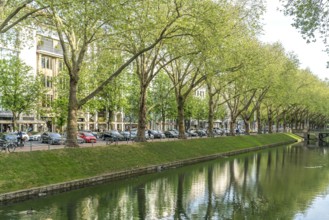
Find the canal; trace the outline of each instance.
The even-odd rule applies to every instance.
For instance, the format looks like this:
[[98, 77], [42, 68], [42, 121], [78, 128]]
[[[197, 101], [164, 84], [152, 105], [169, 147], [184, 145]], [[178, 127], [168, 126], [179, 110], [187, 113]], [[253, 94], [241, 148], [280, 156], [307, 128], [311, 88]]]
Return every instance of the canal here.
[[195, 165], [163, 171], [157, 173], [109, 183], [97, 186], [15, 204], [0, 207], [0, 219], [102, 219], [239, 219], [329, 219], [328, 205], [329, 201], [329, 159], [328, 148], [315, 147], [311, 148], [295, 145], [289, 145], [241, 155], [235, 157], [223, 158]]

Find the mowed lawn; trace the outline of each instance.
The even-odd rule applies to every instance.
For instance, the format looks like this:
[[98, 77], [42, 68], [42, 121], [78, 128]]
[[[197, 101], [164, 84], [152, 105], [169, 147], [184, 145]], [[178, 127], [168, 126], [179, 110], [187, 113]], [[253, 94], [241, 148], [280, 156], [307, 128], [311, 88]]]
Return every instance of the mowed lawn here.
[[104, 174], [161, 164], [193, 158], [196, 158], [221, 153], [234, 151], [242, 149], [262, 146], [279, 143], [292, 142], [297, 138], [290, 134], [264, 134], [262, 135], [240, 136], [235, 136], [212, 138], [206, 138], [182, 140], [162, 142], [154, 142], [138, 143], [126, 145], [114, 145], [85, 148], [67, 148], [55, 150], [26, 152], [4, 153], [0, 154], [0, 193], [8, 192], [63, 182], [91, 177]]

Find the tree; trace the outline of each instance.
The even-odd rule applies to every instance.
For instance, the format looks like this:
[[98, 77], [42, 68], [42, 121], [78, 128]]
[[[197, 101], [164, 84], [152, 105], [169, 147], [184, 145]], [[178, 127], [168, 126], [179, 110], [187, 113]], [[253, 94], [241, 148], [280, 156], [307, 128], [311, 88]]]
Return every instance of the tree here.
[[16, 57], [13, 57], [9, 59], [4, 59], [0, 60], [0, 83], [1, 93], [0, 102], [2, 107], [11, 111], [13, 115], [12, 120], [12, 129], [17, 130], [16, 122], [19, 117], [21, 113], [28, 113], [35, 109], [42, 94], [42, 85], [39, 78], [34, 78], [31, 72], [31, 68], [26, 65], [20, 60]]
[[14, 27], [30, 18], [34, 16], [38, 16], [37, 12], [46, 8], [48, 6], [44, 5], [45, 1], [31, 0], [3, 0], [1, 1], [0, 2], [0, 34], [6, 33], [7, 32]]
[[316, 33], [322, 36], [325, 43], [327, 43], [328, 24], [329, 14], [329, 6], [327, 1], [320, 1], [310, 0], [306, 1], [294, 0], [280, 0], [284, 7], [283, 11], [286, 16], [292, 16], [294, 21], [292, 25], [301, 31], [302, 37], [308, 41], [306, 42], [316, 41]]
[[125, 97], [124, 93], [126, 92], [125, 87], [125, 82], [123, 79], [122, 75], [121, 75], [115, 79], [109, 84], [105, 87], [103, 91], [98, 95], [97, 96], [95, 100], [98, 104], [97, 108], [104, 111], [104, 110], [108, 113], [107, 122], [107, 128], [108, 130], [115, 129], [117, 129], [112, 126], [112, 121], [115, 111], [121, 110], [124, 106], [125, 102]]
[[199, 57], [191, 55], [183, 59], [176, 60], [174, 61], [164, 68], [169, 77], [172, 82], [174, 89], [177, 107], [177, 118], [178, 124], [179, 138], [186, 139], [185, 132], [185, 126], [184, 122], [185, 118], [184, 108], [186, 101], [188, 97], [191, 93], [195, 89], [206, 79], [206, 74], [202, 68], [202, 59]]
[[[147, 107], [146, 100], [147, 102], [148, 89], [152, 81], [163, 68], [174, 60], [178, 58], [180, 55], [169, 57], [168, 48], [168, 44], [170, 45], [175, 38], [183, 38], [192, 34], [191, 31], [191, 24], [195, 22], [196, 18], [193, 9], [194, 1], [176, 1], [158, 2], [146, 1], [142, 3], [144, 10], [138, 13], [137, 19], [129, 24], [135, 28], [138, 27], [145, 27], [143, 28], [138, 28], [139, 32], [136, 31], [132, 36], [127, 36], [125, 43], [126, 49], [129, 53], [134, 54], [142, 47], [147, 44], [149, 44], [154, 40], [145, 34], [145, 28], [149, 28], [153, 26], [154, 21], [162, 22], [167, 20], [166, 16], [171, 13], [172, 17], [171, 20], [176, 22], [169, 36], [170, 39], [166, 39], [156, 45], [156, 46], [137, 57], [134, 63], [135, 71], [139, 80], [139, 108], [137, 141], [145, 141], [145, 130], [147, 127]], [[157, 28], [158, 24], [154, 27]]]
[[166, 119], [171, 118], [176, 114], [175, 98], [173, 92], [173, 88], [171, 83], [168, 77], [164, 72], [160, 72], [155, 78], [151, 86], [152, 98], [151, 96], [152, 104], [150, 107], [149, 105], [148, 111], [152, 111], [153, 114], [155, 114], [156, 120], [158, 115], [161, 122], [162, 122], [161, 129], [162, 130], [166, 129]]
[[[73, 0], [63, 0], [62, 4], [57, 5], [51, 4], [48, 11], [51, 16], [51, 20], [57, 31], [63, 51], [64, 62], [70, 78], [69, 85], [69, 94], [67, 134], [68, 141], [67, 146], [77, 147], [76, 139], [77, 125], [77, 114], [79, 109], [98, 94], [116, 77], [125, 69], [138, 57], [145, 52], [155, 47], [158, 43], [167, 38], [170, 38], [175, 31], [173, 27], [177, 19], [177, 14], [174, 8], [169, 8], [165, 16], [160, 20], [156, 22], [150, 22], [153, 20], [148, 20], [148, 25], [130, 28], [129, 23], [137, 24], [138, 14], [143, 12], [144, 8], [140, 1], [127, 1], [123, 3], [120, 1], [113, 1], [99, 0], [95, 1]], [[133, 54], [129, 55], [124, 52], [120, 55], [124, 56], [123, 62], [117, 65], [114, 71], [108, 70], [108, 77], [97, 85], [95, 85], [95, 89], [83, 98], [78, 99], [77, 89], [80, 78], [80, 72], [86, 62], [85, 57], [91, 45], [96, 44], [98, 53], [106, 50], [125, 51], [122, 40], [126, 40], [126, 36], [132, 36], [134, 42], [134, 31], [140, 34], [140, 29], [144, 30], [143, 34], [148, 36], [150, 40], [146, 44], [142, 44]], [[97, 69], [95, 69], [91, 74], [97, 74]], [[158, 11], [153, 11], [153, 13], [158, 13]], [[70, 5], [70, 7], [65, 6]]]

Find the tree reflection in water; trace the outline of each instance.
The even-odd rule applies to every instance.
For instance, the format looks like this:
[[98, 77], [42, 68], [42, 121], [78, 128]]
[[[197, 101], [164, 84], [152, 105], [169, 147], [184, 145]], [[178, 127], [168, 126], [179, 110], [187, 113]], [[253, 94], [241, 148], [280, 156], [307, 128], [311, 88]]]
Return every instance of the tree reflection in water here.
[[21, 203], [0, 208], [0, 219], [26, 219], [26, 211], [32, 207], [36, 211], [32, 217], [36, 219], [173, 219], [294, 219], [296, 215], [300, 219], [300, 213], [305, 213], [318, 195], [327, 195], [329, 187], [329, 160], [326, 149], [316, 148], [311, 149], [297, 146], [287, 146], [241, 155], [234, 158], [224, 158], [209, 162], [134, 178], [128, 180], [115, 182], [95, 187], [78, 190], [59, 195]]

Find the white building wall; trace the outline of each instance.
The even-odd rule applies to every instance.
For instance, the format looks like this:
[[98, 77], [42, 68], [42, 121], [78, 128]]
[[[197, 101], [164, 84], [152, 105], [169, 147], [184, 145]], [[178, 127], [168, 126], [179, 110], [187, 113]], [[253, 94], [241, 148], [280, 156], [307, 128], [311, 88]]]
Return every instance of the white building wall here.
[[24, 42], [23, 43], [21, 51], [20, 49], [19, 57], [24, 63], [32, 68], [32, 72], [35, 77], [37, 73], [37, 62], [36, 49], [37, 51], [36, 45], [37, 47], [36, 38], [36, 31], [34, 30], [29, 29], [25, 31], [30, 31], [29, 36], [22, 37], [21, 41], [22, 40], [26, 41]]

